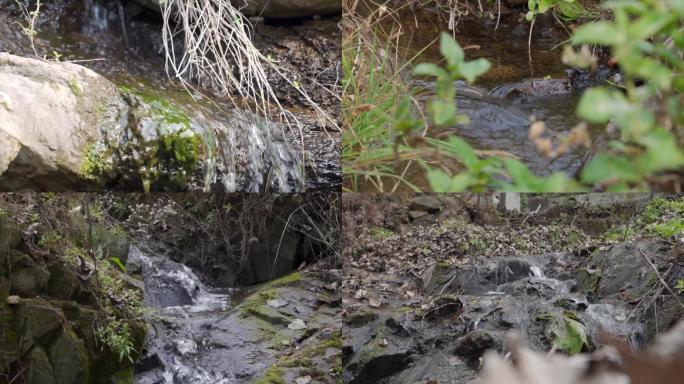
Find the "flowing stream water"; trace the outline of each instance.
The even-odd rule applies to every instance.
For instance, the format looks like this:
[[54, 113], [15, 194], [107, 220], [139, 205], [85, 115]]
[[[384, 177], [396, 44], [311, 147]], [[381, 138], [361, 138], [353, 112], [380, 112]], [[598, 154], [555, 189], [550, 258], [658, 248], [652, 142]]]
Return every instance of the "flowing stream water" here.
[[129, 253], [128, 268], [142, 272], [145, 288], [144, 301], [147, 311], [145, 315], [149, 331], [143, 358], [136, 365], [136, 384], [229, 384], [250, 382], [254, 375], [264, 370], [272, 360], [271, 352], [261, 346], [252, 329], [238, 318], [239, 314], [234, 309], [236, 303], [233, 297], [240, 296], [237, 290], [215, 290], [204, 285], [195, 273], [186, 266], [171, 260], [164, 256], [147, 254], [133, 246]]

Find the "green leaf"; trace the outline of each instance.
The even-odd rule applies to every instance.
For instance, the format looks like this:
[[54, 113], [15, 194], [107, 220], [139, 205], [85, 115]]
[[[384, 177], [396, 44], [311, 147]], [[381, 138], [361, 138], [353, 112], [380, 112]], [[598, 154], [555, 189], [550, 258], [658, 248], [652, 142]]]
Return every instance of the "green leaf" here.
[[439, 78], [448, 78], [448, 72], [443, 68], [435, 64], [429, 63], [421, 63], [415, 67], [413, 71], [415, 75], [424, 76], [433, 76]]
[[611, 45], [617, 42], [617, 31], [614, 25], [608, 22], [597, 22], [585, 24], [576, 29], [572, 37], [572, 41], [574, 45], [584, 44], [588, 44]]
[[456, 104], [454, 100], [442, 101], [444, 100], [432, 100], [430, 103], [430, 109], [432, 113], [433, 121], [436, 125], [440, 126], [444, 126], [452, 123], [456, 114]]
[[446, 193], [451, 192], [452, 184], [452, 177], [445, 172], [438, 169], [426, 168], [426, 176], [431, 187], [432, 191], [439, 193]]
[[584, 347], [588, 345], [587, 329], [584, 324], [564, 314], [564, 315], [559, 316], [560, 318], [554, 328], [555, 337], [553, 343], [560, 349], [571, 355], [573, 355], [581, 352]]
[[658, 129], [641, 138], [638, 142], [647, 148], [646, 153], [638, 161], [641, 169], [645, 172], [651, 173], [666, 170], [674, 170], [678, 169], [684, 165], [684, 155], [677, 145], [676, 139], [672, 133], [662, 129]]
[[594, 184], [618, 180], [630, 182], [635, 182], [640, 180], [640, 176], [635, 168], [634, 164], [628, 159], [624, 157], [605, 154], [599, 154], [590, 162], [582, 172], [581, 176], [583, 183]]
[[616, 91], [610, 91], [604, 88], [593, 88], [586, 91], [582, 96], [578, 104], [577, 111], [577, 115], [581, 118], [592, 123], [607, 123], [611, 117], [619, 115], [630, 110], [630, 106], [625, 97], [620, 93]]
[[559, 9], [564, 18], [569, 20], [573, 20], [577, 18], [583, 14], [585, 10], [580, 3], [574, 1], [570, 2], [565, 1], [559, 4]]
[[553, 0], [539, 0], [539, 13], [544, 13], [557, 4], [556, 3], [554, 0]]
[[480, 160], [471, 145], [464, 140], [458, 137], [454, 136], [449, 138], [448, 145], [448, 149], [460, 159], [468, 169], [473, 169]]
[[473, 83], [477, 77], [483, 74], [489, 70], [491, 66], [490, 62], [483, 58], [481, 58], [476, 60], [462, 63], [459, 67], [459, 72], [465, 80], [469, 83]]
[[452, 36], [448, 33], [442, 32], [440, 39], [440, 52], [445, 59], [446, 59], [449, 66], [457, 66], [464, 61], [464, 52], [460, 46]]
[[127, 270], [125, 266], [122, 262], [118, 257], [111, 257], [110, 256], [109, 261], [116, 266], [122, 271], [127, 274]]

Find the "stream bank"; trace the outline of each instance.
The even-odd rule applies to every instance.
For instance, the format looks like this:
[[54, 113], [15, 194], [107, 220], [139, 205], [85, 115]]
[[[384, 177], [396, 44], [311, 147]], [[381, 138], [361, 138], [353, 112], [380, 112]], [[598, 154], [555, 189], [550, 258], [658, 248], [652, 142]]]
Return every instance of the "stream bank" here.
[[[607, 207], [588, 204], [592, 199], [568, 196], [523, 196], [532, 206], [512, 211], [498, 208], [491, 195], [423, 196], [402, 195], [394, 197], [373, 196], [351, 198], [345, 203], [347, 236], [344, 256], [343, 383], [478, 383], [483, 356], [491, 349], [506, 354], [504, 341], [513, 329], [532, 350], [545, 353], [552, 349], [572, 355], [595, 350], [602, 345], [598, 330], [603, 329], [636, 350], [642, 349], [684, 317], [681, 290], [674, 297], [660, 279], [672, 287], [684, 278], [681, 218], [684, 214], [682, 197], [655, 197], [647, 195], [619, 197]], [[672, 225], [679, 229], [666, 232]]]
[[[141, 123], [136, 113], [119, 112], [119, 137], [105, 128], [77, 125], [83, 111], [72, 107], [81, 96], [97, 94], [102, 88], [75, 88], [72, 84], [82, 84], [78, 78], [62, 81], [74, 66], [61, 63], [44, 63], [56, 77], [41, 78], [29, 75], [3, 82], [1, 117], [17, 127], [3, 128], [2, 137], [13, 150], [0, 152], [0, 173], [5, 179], [4, 185], [12, 184], [21, 189], [45, 190], [46, 182], [66, 190], [91, 190], [101, 188], [128, 191], [152, 190], [165, 191], [200, 190], [233, 191], [277, 191], [334, 190], [340, 184], [339, 131], [319, 117], [294, 88], [274, 73], [267, 74], [280, 102], [300, 124], [290, 127], [275, 116], [257, 116], [250, 112], [248, 103], [238, 100], [239, 109], [230, 103], [230, 95], [219, 95], [210, 88], [201, 86], [189, 93], [167, 77], [163, 55], [162, 22], [159, 15], [130, 1], [124, 1], [125, 33], [122, 28], [121, 13], [116, 2], [83, 0], [45, 1], [35, 23], [37, 55], [53, 61], [74, 61], [106, 78], [125, 100], [118, 109], [153, 111], [152, 119]], [[264, 55], [279, 63], [284, 74], [309, 91], [312, 99], [335, 120], [339, 116], [337, 75], [339, 58], [338, 16], [304, 17], [288, 21], [258, 21], [253, 34], [254, 44]], [[14, 1], [4, 0], [0, 4], [0, 51], [27, 58], [35, 56], [31, 44], [18, 24], [25, 24]], [[87, 143], [51, 140], [48, 126], [44, 136], [15, 133], [28, 125], [43, 126], [47, 118], [59, 119], [59, 114], [72, 115], [75, 133], [83, 136], [83, 130], [113, 136], [112, 142], [96, 141]], [[25, 99], [22, 92], [28, 82], [40, 87], [63, 88], [61, 92], [42, 96], [51, 103]], [[130, 136], [139, 139], [141, 133], [144, 144], [127, 151]], [[177, 148], [175, 141], [179, 130], [192, 139]], [[27, 116], [16, 107], [29, 104], [38, 113]], [[2, 69], [6, 77], [16, 73], [13, 65]], [[98, 115], [98, 109], [86, 109], [89, 116]], [[21, 178], [26, 172], [36, 177]]]
[[[299, 383], [332, 384], [341, 376], [340, 271], [336, 241], [338, 230], [333, 218], [337, 216], [334, 199], [314, 196], [277, 195], [135, 194], [0, 194], [0, 363], [0, 382], [74, 384], [109, 383], [173, 384], [246, 383], [277, 384]], [[305, 235], [315, 229], [316, 237]]]

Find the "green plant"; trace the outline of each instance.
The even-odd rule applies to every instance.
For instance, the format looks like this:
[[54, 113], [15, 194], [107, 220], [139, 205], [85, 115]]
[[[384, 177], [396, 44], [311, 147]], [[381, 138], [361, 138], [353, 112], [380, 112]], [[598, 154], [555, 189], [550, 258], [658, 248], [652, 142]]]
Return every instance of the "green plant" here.
[[97, 335], [100, 341], [112, 352], [116, 354], [121, 362], [125, 359], [132, 363], [134, 362], [133, 355], [136, 352], [134, 348], [134, 341], [128, 324], [118, 319], [108, 319], [105, 326], [101, 326], [97, 331]]
[[620, 139], [609, 142], [607, 152], [598, 154], [581, 173], [581, 180], [585, 183], [600, 186], [608, 190], [647, 189], [649, 181], [653, 181], [662, 172], [680, 169], [684, 164], [684, 152], [681, 146], [684, 139], [684, 115], [681, 109], [684, 85], [682, 52], [684, 48], [684, 31], [681, 27], [684, 16], [684, 3], [677, 0], [614, 1], [607, 4], [614, 13], [614, 20], [591, 23], [579, 27], [572, 36], [573, 45], [596, 44], [609, 47], [613, 56], [624, 72], [624, 86], [620, 89], [601, 87], [590, 89], [584, 93], [577, 107], [577, 115], [589, 123], [600, 124], [614, 123], [619, 129]]
[[678, 294], [683, 294], [684, 292], [684, 280], [680, 279], [681, 280], [678, 280], [675, 286], [676, 291], [677, 289]]
[[111, 263], [119, 268], [122, 272], [127, 273], [127, 270], [125, 266], [122, 262], [118, 257], [109, 257], [109, 259], [108, 259]]
[[532, 21], [537, 15], [546, 13], [547, 12], [551, 12], [555, 15], [567, 20], [574, 20], [581, 16], [585, 11], [584, 7], [580, 4], [578, 0], [528, 0], [528, 8], [529, 10], [526, 15], [527, 21]]
[[588, 330], [584, 324], [578, 320], [574, 313], [570, 312], [564, 312], [561, 314], [549, 314], [541, 317], [544, 319], [551, 320], [550, 329], [553, 336], [553, 344], [561, 350], [571, 355], [579, 353], [587, 346], [589, 346]]

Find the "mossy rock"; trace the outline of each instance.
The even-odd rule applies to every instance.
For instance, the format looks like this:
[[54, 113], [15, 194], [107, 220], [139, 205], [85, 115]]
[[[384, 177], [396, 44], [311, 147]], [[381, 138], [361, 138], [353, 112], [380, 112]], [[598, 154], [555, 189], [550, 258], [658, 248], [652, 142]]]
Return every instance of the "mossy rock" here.
[[378, 317], [378, 313], [374, 311], [369, 308], [360, 308], [360, 309], [349, 315], [344, 318], [344, 324], [352, 328], [356, 328], [361, 327], [376, 320]]
[[0, 302], [0, 372], [6, 372], [9, 367], [9, 364], [16, 360], [20, 354], [19, 347], [21, 336], [16, 326], [15, 311], [13, 310], [7, 305], [5, 299]]
[[59, 383], [65, 383], [73, 384], [90, 382], [89, 361], [87, 353], [83, 343], [70, 328], [65, 327], [62, 332], [52, 344], [50, 348], [50, 360], [52, 364], [54, 372], [54, 376]]
[[39, 295], [46, 290], [50, 276], [45, 264], [33, 260], [31, 257], [16, 250], [12, 250], [9, 254], [9, 264], [11, 267], [10, 279], [11, 287], [11, 292], [23, 297], [31, 297]]
[[47, 294], [51, 297], [64, 300], [72, 299], [78, 291], [80, 286], [80, 283], [74, 271], [66, 266], [63, 261], [59, 260], [51, 263], [48, 266], [50, 277], [47, 284]]
[[579, 268], [575, 274], [575, 278], [578, 284], [584, 291], [590, 295], [595, 295], [599, 286], [601, 278], [601, 270], [591, 270], [584, 268]]
[[4, 275], [5, 260], [4, 261], [3, 256], [8, 250], [19, 248], [22, 242], [22, 232], [19, 226], [11, 217], [2, 214], [2, 208], [0, 208], [0, 275]]
[[24, 300], [18, 307], [14, 325], [19, 327], [21, 338], [21, 354], [26, 352], [35, 345], [41, 343], [42, 339], [49, 338], [52, 332], [65, 327], [66, 320], [61, 310], [42, 300]]
[[47, 354], [41, 347], [35, 347], [31, 352], [28, 361], [28, 384], [56, 384], [56, 382], [54, 371]]

